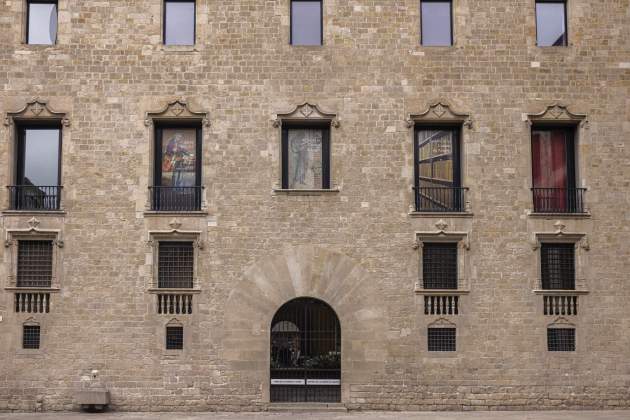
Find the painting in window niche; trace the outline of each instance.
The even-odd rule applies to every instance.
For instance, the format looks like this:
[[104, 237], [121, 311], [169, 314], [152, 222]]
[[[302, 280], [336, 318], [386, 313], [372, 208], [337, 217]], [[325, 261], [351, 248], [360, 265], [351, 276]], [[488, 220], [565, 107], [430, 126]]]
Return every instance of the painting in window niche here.
[[196, 185], [196, 129], [176, 129], [164, 129], [162, 135], [162, 152], [161, 179], [161, 186], [170, 187], [192, 187]]
[[321, 129], [289, 129], [288, 134], [288, 189], [321, 189], [323, 186], [322, 173], [322, 143], [323, 133]]

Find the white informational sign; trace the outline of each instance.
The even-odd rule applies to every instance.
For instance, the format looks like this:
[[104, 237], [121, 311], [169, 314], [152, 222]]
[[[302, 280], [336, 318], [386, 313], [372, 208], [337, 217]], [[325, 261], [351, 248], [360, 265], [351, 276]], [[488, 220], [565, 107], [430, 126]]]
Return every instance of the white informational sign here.
[[307, 385], [340, 385], [340, 380], [338, 379], [308, 379], [307, 381]]
[[305, 380], [303, 379], [271, 379], [271, 385], [305, 385]]

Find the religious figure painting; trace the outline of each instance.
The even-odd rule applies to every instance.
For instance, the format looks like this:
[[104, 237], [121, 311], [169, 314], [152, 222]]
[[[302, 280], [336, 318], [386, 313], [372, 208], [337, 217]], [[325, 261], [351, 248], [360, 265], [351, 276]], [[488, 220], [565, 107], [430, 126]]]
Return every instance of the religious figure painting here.
[[162, 136], [162, 174], [161, 185], [168, 187], [193, 187], [196, 183], [196, 129], [164, 129]]
[[322, 180], [322, 143], [323, 133], [321, 129], [290, 129], [288, 133], [288, 187], [291, 189], [320, 189], [323, 187]]

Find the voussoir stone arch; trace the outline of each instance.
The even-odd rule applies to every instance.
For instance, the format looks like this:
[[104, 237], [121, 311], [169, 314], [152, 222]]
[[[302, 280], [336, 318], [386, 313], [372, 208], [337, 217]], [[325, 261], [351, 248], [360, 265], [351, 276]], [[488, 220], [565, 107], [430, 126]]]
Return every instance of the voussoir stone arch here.
[[376, 280], [357, 261], [341, 253], [314, 246], [287, 247], [277, 254], [264, 257], [244, 270], [243, 277], [233, 288], [226, 303], [225, 332], [222, 342], [222, 358], [227, 364], [235, 380], [245, 383], [244, 378], [261, 385], [261, 403], [269, 402], [269, 343], [272, 318], [279, 308], [288, 301], [301, 297], [310, 297], [319, 299], [330, 305], [339, 318], [341, 329], [342, 351], [342, 402], [349, 401], [350, 384], [366, 383], [374, 375], [382, 374], [387, 356], [385, 314]]

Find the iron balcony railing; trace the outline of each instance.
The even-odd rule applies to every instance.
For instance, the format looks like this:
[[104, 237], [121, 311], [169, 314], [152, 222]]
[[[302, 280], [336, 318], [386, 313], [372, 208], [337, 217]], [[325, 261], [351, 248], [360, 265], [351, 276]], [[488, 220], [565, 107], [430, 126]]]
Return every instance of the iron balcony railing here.
[[203, 186], [183, 187], [172, 187], [154, 186], [149, 188], [150, 194], [151, 210], [156, 211], [175, 211], [179, 212], [190, 211], [201, 211], [202, 194]]
[[587, 188], [532, 188], [534, 208], [534, 213], [586, 213], [584, 202], [584, 195]]
[[463, 187], [420, 187], [415, 189], [416, 211], [423, 212], [462, 212], [466, 211], [466, 193], [469, 188]]
[[18, 185], [14, 186], [7, 186], [10, 198], [10, 210], [33, 210], [37, 211], [54, 210], [59, 210], [61, 201], [61, 192], [62, 186], [46, 186], [24, 185]]

